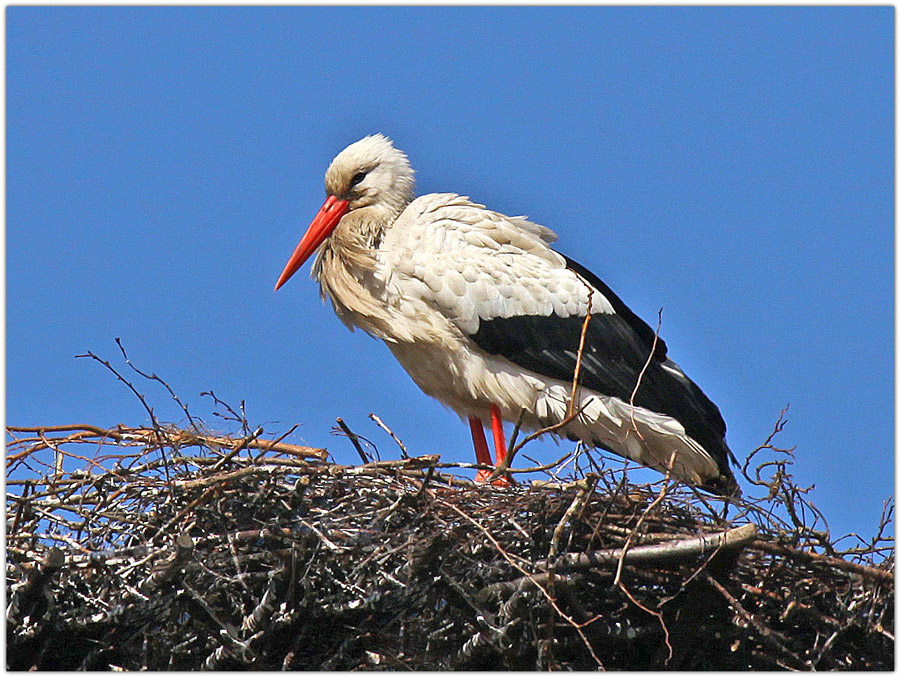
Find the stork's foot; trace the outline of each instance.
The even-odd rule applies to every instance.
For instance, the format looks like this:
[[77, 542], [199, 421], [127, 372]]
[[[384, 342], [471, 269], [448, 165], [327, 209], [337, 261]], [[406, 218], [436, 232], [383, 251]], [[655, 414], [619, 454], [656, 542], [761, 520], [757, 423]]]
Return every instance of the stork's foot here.
[[[516, 485], [518, 483], [509, 475], [501, 475], [493, 480], [490, 484], [500, 487], [508, 487]], [[484, 469], [482, 470], [478, 470], [475, 477], [475, 481], [478, 483], [483, 483], [487, 481], [493, 473], [493, 469]]]
[[[485, 437], [482, 422], [478, 417], [472, 416], [469, 420], [477, 461], [480, 465], [493, 465]], [[506, 453], [505, 439], [503, 434], [502, 421], [499, 410], [493, 403], [490, 410], [491, 414], [491, 422], [498, 465], [504, 461]], [[495, 486], [508, 487], [517, 484], [509, 474], [496, 477], [491, 483]], [[475, 481], [481, 483], [486, 482], [493, 473], [495, 468], [477, 470]]]

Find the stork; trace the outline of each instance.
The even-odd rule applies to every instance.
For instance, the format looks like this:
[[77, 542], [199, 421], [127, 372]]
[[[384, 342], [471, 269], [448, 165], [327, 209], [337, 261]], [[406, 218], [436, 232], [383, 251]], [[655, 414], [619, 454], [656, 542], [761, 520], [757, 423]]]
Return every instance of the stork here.
[[[348, 146], [333, 159], [324, 177], [327, 197], [284, 268], [275, 287], [276, 291], [317, 251], [311, 273], [338, 316], [351, 330], [357, 327], [382, 340], [420, 388], [468, 420], [479, 465], [493, 466], [482, 426], [490, 424], [498, 466], [507, 453], [502, 421], [519, 421], [525, 431], [561, 424], [553, 433], [604, 449], [723, 496], [740, 493], [728, 462], [736, 462], [725, 440], [726, 425], [717, 407], [668, 355], [665, 342], [592, 272], [549, 247], [557, 238], [554, 232], [521, 216], [506, 216], [453, 192], [415, 196], [414, 173], [406, 156], [385, 135], [372, 134]], [[475, 478], [483, 482], [493, 471], [483, 467]], [[571, 403], [576, 365], [580, 358], [577, 387]]]

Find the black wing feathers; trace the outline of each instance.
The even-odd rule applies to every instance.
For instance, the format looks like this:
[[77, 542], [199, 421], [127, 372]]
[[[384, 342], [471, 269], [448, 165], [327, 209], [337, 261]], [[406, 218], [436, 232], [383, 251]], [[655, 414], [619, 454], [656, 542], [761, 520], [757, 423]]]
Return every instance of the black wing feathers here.
[[[610, 301], [615, 314], [592, 314], [586, 333], [580, 378], [582, 386], [630, 403], [639, 376], [648, 360], [655, 332], [629, 309], [600, 279], [568, 258], [568, 266], [592, 285]], [[478, 331], [470, 338], [483, 350], [490, 354], [501, 356], [521, 367], [546, 377], [570, 382], [573, 378], [584, 316], [560, 317], [554, 314], [547, 316], [530, 315], [481, 320]], [[666, 355], [666, 347], [660, 338], [634, 398], [634, 404], [675, 418], [683, 425], [687, 433], [704, 447], [715, 459], [726, 473], [730, 452], [724, 441], [726, 427], [719, 410], [706, 396]]]
[[[648, 348], [653, 345], [655, 331], [629, 308], [602, 280], [587, 269], [567, 256], [563, 255], [567, 263], [567, 267], [581, 277], [606, 297], [616, 314], [620, 316]], [[661, 359], [665, 357], [667, 353], [666, 343], [658, 337], [654, 356]]]

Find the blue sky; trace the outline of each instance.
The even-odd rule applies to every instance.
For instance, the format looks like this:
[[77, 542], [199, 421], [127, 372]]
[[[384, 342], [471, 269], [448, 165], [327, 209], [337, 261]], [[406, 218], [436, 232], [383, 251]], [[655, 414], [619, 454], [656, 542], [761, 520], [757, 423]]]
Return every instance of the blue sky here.
[[[796, 447], [795, 473], [837, 532], [871, 534], [894, 484], [894, 8], [137, 8], [11, 7], [7, 10], [7, 423], [141, 425], [148, 419], [139, 402], [99, 364], [74, 356], [91, 350], [123, 367], [113, 339], [119, 336], [137, 366], [160, 375], [212, 427], [227, 429], [201, 391], [211, 390], [234, 406], [245, 399], [249, 421], [276, 435], [299, 422], [295, 442], [328, 447], [340, 462], [357, 460], [348, 442], [329, 433], [338, 415], [390, 457], [397, 449], [367, 417], [374, 410], [416, 454], [442, 453], [447, 460], [474, 460], [467, 425], [419, 392], [382, 343], [341, 326], [304, 270], [276, 295], [274, 281], [324, 197], [322, 177], [330, 159], [347, 144], [376, 130], [391, 136], [416, 167], [419, 192], [459, 192], [502, 212], [527, 215], [559, 233], [558, 249], [594, 271], [651, 325], [660, 306], [670, 354], [720, 407], [729, 427], [728, 440], [739, 459], [765, 440], [784, 405], [791, 404], [780, 443]], [[183, 423], [183, 416], [160, 387], [138, 382], [161, 418]], [[560, 451], [551, 443], [529, 447], [532, 455], [547, 461]]]

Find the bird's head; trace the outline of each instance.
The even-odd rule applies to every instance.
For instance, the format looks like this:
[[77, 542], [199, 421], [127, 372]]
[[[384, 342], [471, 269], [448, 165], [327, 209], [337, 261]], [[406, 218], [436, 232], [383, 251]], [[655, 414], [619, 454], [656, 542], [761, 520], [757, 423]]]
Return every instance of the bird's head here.
[[348, 211], [378, 204], [387, 207], [398, 213], [414, 198], [414, 173], [405, 154], [394, 147], [390, 139], [381, 134], [375, 134], [364, 138], [350, 145], [334, 158], [325, 174], [325, 186], [327, 194], [348, 202]]
[[326, 171], [325, 184], [328, 197], [307, 230], [284, 269], [276, 285], [276, 291], [287, 281], [334, 230], [343, 217], [350, 212], [370, 212], [366, 220], [372, 223], [391, 222], [413, 200], [415, 186], [414, 173], [405, 154], [394, 147], [390, 139], [381, 134], [373, 134], [348, 146], [335, 157]]

